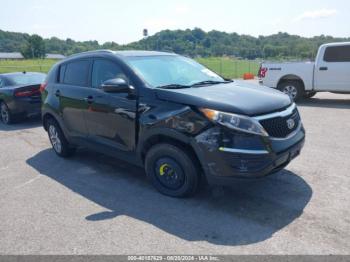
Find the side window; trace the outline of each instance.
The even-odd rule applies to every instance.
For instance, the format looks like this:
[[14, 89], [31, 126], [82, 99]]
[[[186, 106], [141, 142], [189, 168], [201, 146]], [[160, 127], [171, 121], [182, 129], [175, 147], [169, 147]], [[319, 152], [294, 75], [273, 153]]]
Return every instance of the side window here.
[[64, 79], [65, 69], [66, 71], [66, 65], [61, 65], [59, 70], [58, 81], [59, 83], [63, 83]]
[[63, 83], [71, 85], [82, 86], [87, 86], [88, 84], [88, 77], [89, 73], [90, 61], [88, 60], [78, 60], [80, 61], [71, 62], [67, 64], [66, 65], [63, 81]]
[[4, 81], [1, 77], [0, 79], [0, 87], [1, 89], [4, 85]]
[[95, 60], [93, 65], [92, 76], [92, 86], [93, 88], [97, 88], [101, 86], [101, 84], [107, 80], [113, 79], [116, 78], [121, 78], [127, 81], [128, 81], [127, 77], [126, 76], [120, 67], [120, 66], [113, 62], [108, 60]]
[[347, 46], [337, 46], [327, 47], [325, 51], [324, 57], [324, 61], [329, 62], [350, 62], [350, 45], [345, 45]]

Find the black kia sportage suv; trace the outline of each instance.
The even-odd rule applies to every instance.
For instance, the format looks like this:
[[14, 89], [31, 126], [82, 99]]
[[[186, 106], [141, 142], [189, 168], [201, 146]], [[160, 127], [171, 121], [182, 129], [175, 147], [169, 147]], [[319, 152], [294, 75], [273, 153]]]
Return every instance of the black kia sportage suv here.
[[43, 125], [48, 134], [54, 150], [60, 157], [68, 157], [74, 152], [77, 146], [84, 146], [100, 152], [120, 158], [143, 167], [152, 183], [161, 193], [175, 197], [186, 196], [194, 194], [201, 178], [212, 184], [228, 184], [235, 178], [241, 179], [259, 177], [274, 173], [283, 168], [300, 153], [304, 143], [305, 133], [297, 108], [288, 96], [278, 91], [256, 85], [224, 79], [195, 61], [175, 54], [143, 51], [122, 51], [116, 52], [103, 50], [84, 53], [72, 56], [54, 65], [41, 88], [43, 105], [42, 110]]

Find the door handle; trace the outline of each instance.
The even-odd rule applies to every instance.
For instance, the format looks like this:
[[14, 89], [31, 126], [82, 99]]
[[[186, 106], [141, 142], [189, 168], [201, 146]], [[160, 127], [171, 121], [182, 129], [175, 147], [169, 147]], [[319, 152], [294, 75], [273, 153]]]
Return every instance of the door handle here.
[[84, 101], [88, 103], [89, 104], [93, 103], [94, 102], [94, 98], [91, 96], [87, 96], [89, 97], [84, 98]]
[[328, 69], [328, 67], [320, 67], [319, 70], [322, 71], [327, 71]]
[[55, 95], [56, 97], [60, 97], [61, 93], [60, 94], [60, 90], [56, 90]]

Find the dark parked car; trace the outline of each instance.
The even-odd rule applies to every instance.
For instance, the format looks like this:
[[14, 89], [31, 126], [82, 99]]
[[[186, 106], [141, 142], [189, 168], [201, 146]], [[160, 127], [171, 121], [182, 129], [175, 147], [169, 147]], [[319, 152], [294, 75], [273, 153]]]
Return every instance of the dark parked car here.
[[163, 194], [176, 197], [192, 195], [196, 190], [201, 178], [211, 183], [227, 185], [236, 178], [244, 179], [264, 176], [276, 172], [284, 167], [301, 152], [304, 142], [305, 132], [296, 106], [287, 95], [272, 89], [224, 79], [191, 59], [168, 53], [139, 51], [95, 51], [75, 55], [55, 65], [49, 73], [44, 85], [42, 96], [43, 103], [42, 112], [43, 125], [48, 134], [54, 150], [59, 156], [66, 157], [72, 154], [77, 146], [84, 146], [128, 161], [145, 168], [147, 175], [155, 187]]
[[44, 80], [47, 75], [42, 73], [26, 72], [20, 72], [18, 73], [14, 73], [0, 74], [0, 113], [2, 121], [6, 124], [10, 124], [16, 121], [25, 117], [36, 115], [40, 115], [41, 104], [40, 85]]

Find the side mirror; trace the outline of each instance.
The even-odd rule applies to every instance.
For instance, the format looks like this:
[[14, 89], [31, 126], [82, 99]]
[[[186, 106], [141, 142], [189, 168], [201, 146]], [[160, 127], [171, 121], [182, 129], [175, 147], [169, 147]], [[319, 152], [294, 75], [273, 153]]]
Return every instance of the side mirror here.
[[110, 79], [106, 81], [101, 85], [101, 89], [105, 92], [110, 93], [128, 93], [133, 89], [124, 79], [120, 78], [116, 78], [114, 79]]

